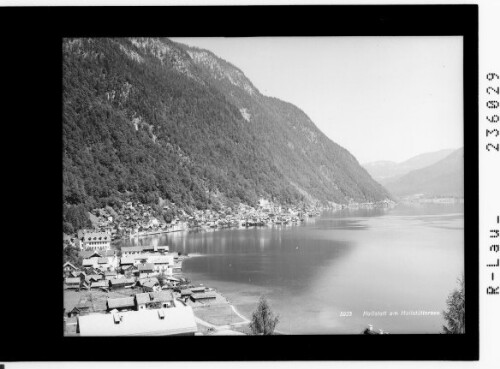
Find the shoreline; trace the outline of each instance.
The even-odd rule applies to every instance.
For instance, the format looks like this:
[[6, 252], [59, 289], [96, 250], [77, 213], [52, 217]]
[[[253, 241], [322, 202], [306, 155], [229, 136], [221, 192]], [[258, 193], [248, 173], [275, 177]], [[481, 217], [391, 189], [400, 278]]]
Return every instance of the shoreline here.
[[[212, 287], [211, 283], [207, 283], [205, 280], [199, 279], [195, 280], [190, 277], [192, 276], [184, 272], [177, 274], [188, 279], [192, 282], [190, 284], [195, 286], [197, 285], [201, 285], [208, 288], [212, 288], [221, 296], [226, 300], [228, 305], [237, 317], [243, 320], [240, 322], [222, 325], [216, 325], [205, 321], [196, 315], [196, 309], [194, 309], [195, 315], [198, 323], [205, 326], [213, 328], [217, 330], [235, 330], [240, 329], [245, 327], [250, 331], [249, 325], [251, 322], [251, 315], [248, 317], [240, 312], [236, 306], [240, 301], [233, 299], [229, 300], [226, 294], [227, 292], [222, 291], [219, 287]], [[290, 333], [285, 332], [279, 329], [275, 329], [273, 334], [284, 335], [290, 335]], [[256, 305], [258, 304], [258, 297], [255, 301]]]
[[[180, 229], [155, 231], [139, 234], [125, 236], [111, 241], [111, 245], [115, 247], [123, 247], [116, 244], [123, 242], [130, 241], [134, 239], [138, 240], [143, 237], [148, 237], [156, 235], [178, 232], [198, 232], [217, 231], [231, 229], [257, 229], [277, 226], [280, 227], [285, 227], [296, 226], [300, 224], [308, 218], [314, 218], [323, 212], [328, 211], [338, 212], [344, 210], [357, 210], [383, 208], [391, 208], [402, 202], [388, 201], [390, 202], [380, 201], [381, 202], [367, 203], [355, 203], [339, 206], [322, 206], [316, 209], [314, 213], [306, 217], [302, 221], [281, 223], [269, 222], [265, 222], [264, 224], [245, 226], [240, 223], [238, 225], [228, 226], [217, 226], [203, 225], [195, 227], [188, 227]], [[241, 222], [243, 218], [238, 221]]]
[[[210, 221], [202, 225], [194, 226], [184, 225], [177, 229], [165, 229], [153, 231], [143, 231], [133, 234], [125, 235], [119, 238], [112, 240], [110, 244], [115, 244], [121, 241], [167, 233], [171, 233], [175, 232], [201, 230], [205, 231], [212, 230], [249, 228], [270, 226], [279, 225], [292, 225], [297, 224], [310, 217], [314, 217], [325, 211], [336, 211], [348, 209], [354, 210], [361, 209], [386, 208], [392, 207], [398, 203], [387, 199], [381, 201], [360, 203], [356, 202], [345, 204], [322, 205], [306, 212], [306, 216], [299, 222], [294, 222], [276, 223], [273, 221], [268, 220], [260, 224], [242, 225], [246, 218], [248, 222], [249, 215], [245, 216], [239, 215], [236, 220], [237, 224], [227, 225], [229, 224], [216, 224], [216, 222], [222, 219], [215, 220], [213, 225], [209, 225]], [[278, 218], [297, 216], [289, 213], [282, 213], [278, 215]], [[250, 216], [253, 217], [262, 218], [263, 214]]]
[[[236, 305], [239, 301], [230, 300], [227, 295], [227, 293], [223, 291], [217, 286], [213, 286], [211, 283], [201, 279], [196, 279], [192, 278], [193, 276], [183, 271], [176, 275], [186, 278], [190, 281], [190, 285], [196, 286], [200, 285], [214, 290], [218, 294], [225, 300], [227, 304], [224, 304], [209, 306], [206, 308], [221, 306], [228, 306], [231, 310], [241, 321], [236, 323], [233, 323], [218, 325], [208, 322], [196, 314], [200, 309], [204, 309], [204, 307], [197, 307], [193, 309], [194, 311], [197, 322], [204, 326], [212, 328], [216, 330], [233, 330], [239, 328], [246, 328], [250, 331], [249, 325], [251, 321], [251, 317], [252, 316], [248, 317], [243, 314], [237, 309]], [[204, 256], [199, 254], [192, 257]], [[191, 258], [191, 256], [187, 256], [187, 258]], [[184, 258], [183, 262], [186, 260]]]

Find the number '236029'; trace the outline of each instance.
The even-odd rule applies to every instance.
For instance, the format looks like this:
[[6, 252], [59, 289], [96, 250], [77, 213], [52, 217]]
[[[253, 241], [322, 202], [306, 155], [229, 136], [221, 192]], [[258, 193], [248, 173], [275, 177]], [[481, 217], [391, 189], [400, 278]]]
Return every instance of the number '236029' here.
[[[498, 109], [500, 105], [499, 100], [500, 90], [500, 86], [488, 86], [486, 89], [486, 93], [491, 96], [491, 99], [486, 102], [486, 107], [489, 109]], [[497, 137], [500, 135], [499, 129], [495, 128], [490, 129], [488, 127], [486, 130], [486, 137], [490, 138]], [[499, 152], [500, 150], [500, 143], [487, 143], [486, 148], [487, 151], [491, 151], [493, 150]], [[500, 119], [498, 113], [496, 114], [486, 116], [487, 121], [491, 123], [498, 123]], [[486, 77], [488, 81], [500, 80], [500, 76], [495, 73], [487, 73]], [[491, 112], [494, 113], [495, 111]]]

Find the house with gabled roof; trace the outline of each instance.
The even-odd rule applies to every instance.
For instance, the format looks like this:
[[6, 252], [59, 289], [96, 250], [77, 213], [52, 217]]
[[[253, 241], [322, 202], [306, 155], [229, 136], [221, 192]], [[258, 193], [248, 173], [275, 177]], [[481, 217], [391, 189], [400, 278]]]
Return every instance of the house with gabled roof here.
[[136, 301], [136, 309], [140, 310], [152, 308], [167, 308], [175, 306], [175, 299], [171, 291], [156, 291], [152, 292], [140, 293], [135, 295]]
[[164, 272], [171, 275], [172, 274], [172, 270], [170, 267], [174, 265], [174, 259], [173, 255], [153, 255], [155, 256], [151, 256], [147, 259], [148, 263], [152, 263], [154, 266], [154, 270], [160, 273]]
[[73, 272], [78, 271], [78, 268], [73, 265], [73, 264], [68, 261], [63, 265], [63, 271], [66, 272], [70, 273]]
[[123, 265], [125, 266], [121, 266], [121, 270], [125, 275], [129, 274], [130, 275], [135, 272], [137, 268], [133, 265]]
[[148, 277], [154, 274], [158, 274], [157, 273], [154, 268], [154, 264], [150, 263], [146, 263], [144, 264], [140, 264], [138, 265], [138, 269], [139, 277], [142, 278]]
[[93, 250], [85, 250], [79, 252], [79, 256], [80, 256], [84, 259], [89, 259], [95, 257], [100, 257], [105, 256], [101, 254], [101, 252]]
[[160, 284], [157, 278], [153, 277], [154, 278], [148, 278], [140, 279], [138, 283], [143, 288], [145, 292], [152, 292], [161, 289]]
[[90, 309], [90, 307], [86, 305], [78, 305], [80, 306], [76, 306], [71, 310], [67, 313], [68, 317], [79, 316], [79, 315], [88, 313]]

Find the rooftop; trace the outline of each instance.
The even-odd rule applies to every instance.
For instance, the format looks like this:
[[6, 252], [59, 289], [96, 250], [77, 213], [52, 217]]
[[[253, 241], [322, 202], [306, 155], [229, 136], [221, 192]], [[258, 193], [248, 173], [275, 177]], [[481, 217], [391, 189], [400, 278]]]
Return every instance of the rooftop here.
[[86, 266], [93, 266], [94, 264], [93, 260], [89, 259], [85, 259], [82, 261], [82, 265], [85, 267]]
[[217, 297], [215, 293], [211, 292], [205, 292], [203, 293], [195, 293], [191, 294], [191, 298], [195, 300], [200, 299], [210, 299], [215, 298]]
[[152, 256], [148, 258], [148, 260], [149, 262], [155, 264], [167, 264], [171, 262], [172, 261], [172, 257], [166, 256]]
[[79, 268], [77, 268], [72, 264], [68, 261], [62, 266], [64, 267], [69, 266], [73, 269], [76, 270]]
[[[149, 246], [136, 246], [124, 247], [122, 248], [122, 252], [126, 253], [129, 252], [137, 252], [154, 251], [155, 247], [155, 246], [151, 245]], [[169, 246], [156, 246], [157, 251], [158, 250], [169, 250]]]
[[87, 259], [94, 256], [96, 257], [100, 257], [102, 256], [99, 252], [95, 251], [80, 251], [79, 254], [79, 256], [81, 256], [85, 259]]
[[108, 281], [110, 282], [112, 286], [118, 285], [133, 284], [135, 283], [135, 279], [133, 278], [115, 278]]
[[79, 331], [81, 336], [162, 336], [180, 334], [190, 334], [198, 332], [192, 308], [188, 306], [179, 305], [178, 307], [165, 309], [157, 309], [125, 312], [109, 314], [94, 314], [78, 317], [78, 323]]
[[111, 233], [107, 232], [92, 231], [90, 232], [84, 232], [83, 235], [84, 241], [108, 241], [111, 239], [110, 234]]
[[154, 264], [150, 263], [144, 263], [146, 264], [142, 264], [138, 265], [138, 268], [139, 272], [144, 271], [150, 271], [154, 270]]
[[121, 265], [134, 264], [135, 260], [133, 257], [122, 257], [120, 261], [120, 263]]
[[159, 284], [158, 280], [156, 278], [143, 282], [141, 282], [141, 285], [144, 287], [149, 287], [151, 288]]
[[87, 275], [85, 278], [86, 281], [94, 280], [96, 281], [101, 280], [103, 279], [101, 274], [93, 274], [91, 275]]
[[91, 287], [109, 287], [109, 281], [105, 280], [101, 280], [93, 282], [92, 281]]
[[68, 284], [75, 284], [80, 283], [80, 278], [71, 278], [69, 277], [65, 279], [65, 283]]
[[107, 303], [108, 309], [123, 308], [131, 307], [135, 307], [135, 303], [133, 295], [128, 297], [107, 299]]
[[173, 294], [169, 291], [160, 291], [162, 292], [157, 292], [141, 293], [134, 295], [136, 296], [137, 304], [142, 304], [152, 302], [162, 302], [173, 301], [174, 299]]

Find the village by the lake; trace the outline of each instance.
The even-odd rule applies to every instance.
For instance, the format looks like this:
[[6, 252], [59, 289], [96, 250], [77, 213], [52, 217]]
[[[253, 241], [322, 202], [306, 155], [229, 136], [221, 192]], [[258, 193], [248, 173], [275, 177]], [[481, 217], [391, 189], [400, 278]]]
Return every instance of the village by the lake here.
[[[237, 214], [231, 215], [231, 208], [217, 212], [196, 212], [191, 216], [173, 219], [171, 223], [161, 222], [149, 213], [151, 208], [138, 203], [128, 202], [118, 214], [111, 209], [115, 217], [105, 210], [95, 213], [96, 228], [79, 230], [77, 237], [65, 237], [64, 246], [78, 249], [80, 263], [67, 262], [63, 265], [65, 290], [64, 295], [65, 335], [99, 336], [120, 335], [243, 335], [249, 333], [248, 318], [240, 314], [221, 293], [208, 286], [195, 283], [182, 274], [182, 262], [190, 256], [170, 251], [169, 246], [143, 246], [127, 247], [120, 250], [111, 245], [119, 238], [139, 237], [162, 233], [194, 231], [227, 228], [240, 228], [271, 226], [289, 226], [320, 214], [318, 209], [284, 209], [262, 199], [258, 209], [243, 206]], [[378, 204], [356, 204], [351, 207], [389, 207], [393, 202], [382, 202]]]
[[[320, 208], [285, 209], [261, 198], [258, 208], [243, 207], [234, 215], [229, 208], [218, 212], [199, 212], [173, 219], [170, 223], [160, 221], [149, 213], [152, 208], [136, 203], [127, 203], [120, 212], [111, 214], [104, 209], [94, 214], [95, 228], [81, 230], [73, 237], [65, 237], [64, 247], [78, 249], [78, 258], [72, 263], [68, 261], [63, 265], [64, 275], [64, 322], [65, 336], [157, 335], [242, 335], [251, 334], [249, 316], [244, 316], [218, 289], [190, 279], [183, 271], [183, 261], [193, 256], [172, 250], [169, 245], [160, 245], [116, 247], [120, 241], [145, 239], [149, 236], [177, 232], [185, 234], [216, 231], [230, 228], [244, 230], [260, 228], [286, 229], [313, 220], [324, 210], [333, 211], [368, 209], [388, 209], [396, 207], [396, 203], [392, 201], [333, 206], [328, 209]], [[425, 198], [415, 196], [405, 198], [405, 203], [412, 206], [432, 203], [441, 205], [463, 203], [463, 199], [451, 198]], [[364, 334], [388, 334], [381, 328], [374, 330], [372, 324], [368, 324]], [[275, 334], [285, 334], [276, 329]]]

